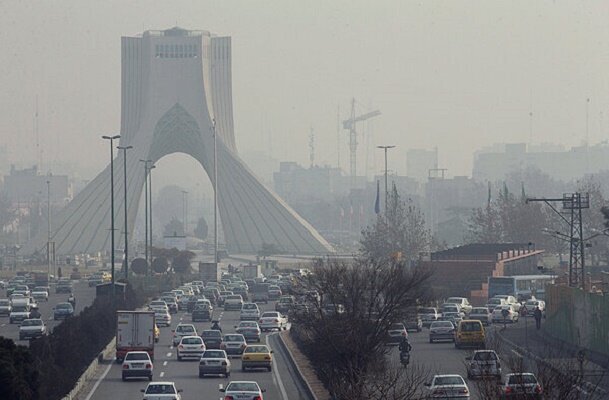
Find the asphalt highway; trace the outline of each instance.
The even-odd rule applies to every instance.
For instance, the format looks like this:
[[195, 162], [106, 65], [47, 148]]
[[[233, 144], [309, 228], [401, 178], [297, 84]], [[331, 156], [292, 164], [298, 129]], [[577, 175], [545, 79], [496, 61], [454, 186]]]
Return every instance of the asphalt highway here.
[[[67, 301], [69, 294], [64, 293], [56, 294], [54, 285], [50, 285], [51, 289], [48, 302], [38, 302], [41, 317], [46, 325], [48, 332], [52, 332], [53, 328], [62, 322], [63, 320], [53, 321], [53, 308], [56, 304]], [[95, 287], [89, 287], [87, 281], [73, 281], [73, 293], [76, 299], [76, 305], [75, 314], [80, 313], [84, 308], [92, 303], [95, 297]], [[19, 324], [9, 324], [9, 316], [0, 316], [0, 336], [12, 339], [17, 343], [21, 345], [28, 345], [29, 341], [19, 341]], [[5, 289], [2, 298], [7, 298]]]
[[[198, 378], [198, 360], [177, 361], [175, 348], [171, 344], [172, 331], [178, 323], [191, 323], [190, 313], [180, 312], [173, 315], [171, 327], [162, 327], [159, 343], [155, 345], [154, 381], [173, 381], [179, 389], [183, 389], [182, 399], [218, 399], [223, 398], [219, 388], [219, 384], [226, 385], [231, 381], [245, 380], [257, 382], [261, 388], [266, 389], [264, 400], [279, 400], [306, 399], [302, 393], [298, 382], [294, 380], [286, 355], [282, 352], [277, 342], [276, 333], [263, 333], [261, 337], [261, 343], [268, 343], [273, 351], [273, 371], [269, 372], [260, 370], [241, 372], [241, 358], [231, 358], [232, 365], [230, 378], [214, 377]], [[140, 390], [146, 388], [148, 380], [131, 380], [123, 382], [121, 378], [121, 365], [113, 363], [108, 365], [98, 381], [88, 393], [81, 398], [88, 400], [125, 400], [141, 399], [143, 396]], [[214, 307], [214, 319], [220, 319], [220, 324], [224, 333], [234, 332], [239, 320], [239, 311], [225, 311], [220, 307]], [[211, 323], [206, 322], [193, 323], [199, 333], [203, 330], [211, 328]], [[267, 305], [258, 304], [262, 312], [274, 309], [274, 302]]]

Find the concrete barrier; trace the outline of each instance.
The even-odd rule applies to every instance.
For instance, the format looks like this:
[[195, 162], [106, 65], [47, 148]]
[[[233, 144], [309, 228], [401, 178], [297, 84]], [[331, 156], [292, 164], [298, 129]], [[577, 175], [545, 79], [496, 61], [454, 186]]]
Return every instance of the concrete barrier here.
[[96, 375], [98, 366], [104, 359], [109, 358], [115, 349], [116, 340], [114, 337], [108, 344], [91, 363], [87, 369], [85, 370], [76, 383], [74, 387], [67, 395], [62, 398], [62, 400], [70, 400], [75, 399], [78, 394], [89, 380]]

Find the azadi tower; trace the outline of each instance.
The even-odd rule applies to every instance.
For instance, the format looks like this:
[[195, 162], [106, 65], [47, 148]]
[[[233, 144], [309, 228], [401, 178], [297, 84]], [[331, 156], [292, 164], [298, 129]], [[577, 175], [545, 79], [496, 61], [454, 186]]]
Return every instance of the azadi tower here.
[[[219, 37], [204, 31], [190, 31], [175, 27], [164, 31], [146, 31], [139, 37], [122, 37], [122, 87], [121, 146], [134, 146], [127, 154], [128, 226], [133, 228], [145, 182], [144, 169], [140, 159], [148, 159], [155, 162], [167, 155], [178, 152], [185, 153], [197, 160], [207, 173], [214, 185], [218, 184], [218, 205], [220, 218], [228, 251], [237, 254], [252, 254], [258, 252], [264, 243], [273, 244], [284, 254], [326, 254], [333, 251], [331, 246], [303, 219], [280, 198], [261, 183], [238, 156], [234, 133], [232, 98], [231, 55], [231, 37]], [[54, 218], [51, 241], [55, 242], [56, 254], [63, 255], [104, 251], [110, 249], [110, 167], [108, 166], [91, 182]], [[116, 231], [115, 239], [117, 248], [122, 248], [124, 227], [123, 151], [116, 151], [114, 172]], [[30, 254], [37, 250], [44, 252], [48, 235], [44, 232], [22, 248], [22, 254]], [[214, 182], [213, 165], [213, 123], [215, 119], [217, 136], [218, 182]]]

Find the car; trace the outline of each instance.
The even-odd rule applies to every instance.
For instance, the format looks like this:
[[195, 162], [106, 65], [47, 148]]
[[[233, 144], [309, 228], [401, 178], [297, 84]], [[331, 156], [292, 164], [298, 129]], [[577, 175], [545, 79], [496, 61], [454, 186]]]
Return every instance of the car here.
[[241, 358], [242, 362], [242, 371], [244, 372], [248, 369], [266, 369], [270, 372], [272, 369], [272, 352], [267, 345], [257, 344], [255, 345], [248, 345], [244, 350]]
[[244, 303], [241, 309], [240, 315], [240, 319], [241, 321], [248, 320], [252, 320], [257, 321], [260, 317], [260, 311], [257, 304], [255, 303]]
[[71, 303], [65, 302], [61, 302], [63, 303], [58, 303], [53, 309], [53, 316], [54, 320], [58, 320], [63, 319], [70, 317], [74, 315], [74, 309]]
[[178, 311], [178, 306], [176, 301], [174, 297], [170, 296], [163, 296], [159, 299], [163, 301], [164, 301], [169, 309], [169, 313], [172, 314], [176, 314]]
[[169, 311], [169, 308], [166, 302], [162, 300], [154, 300], [149, 303], [148, 308], [148, 309], [152, 311], [161, 310], [165, 310]]
[[471, 346], [484, 349], [486, 337], [484, 328], [481, 321], [477, 320], [463, 320], [458, 323], [456, 331], [454, 344], [456, 348], [460, 348], [468, 346]]
[[403, 338], [408, 338], [408, 333], [404, 324], [402, 323], [393, 323], [389, 328], [387, 332], [387, 340], [386, 338], [388, 344], [396, 344], [401, 342]]
[[410, 317], [406, 320], [405, 326], [407, 331], [412, 331], [421, 332], [423, 327], [423, 323], [422, 320], [419, 315], [414, 316]]
[[423, 326], [425, 327], [429, 327], [433, 321], [435, 321], [439, 319], [441, 315], [435, 307], [421, 307], [423, 308], [419, 308], [418, 313], [421, 318]]
[[277, 285], [270, 285], [268, 289], [268, 294], [269, 300], [275, 300], [279, 299], [282, 295], [282, 293], [281, 288]]
[[179, 343], [177, 347], [176, 355], [179, 362], [186, 358], [193, 358], [200, 359], [200, 358], [206, 349], [206, 347], [201, 337], [197, 335], [191, 336], [182, 336]]
[[442, 316], [443, 316], [447, 313], [455, 313], [460, 314], [461, 317], [464, 317], [465, 315], [461, 308], [458, 304], [450, 303], [444, 303], [441, 308]]
[[213, 314], [210, 307], [204, 304], [197, 304], [193, 310], [192, 311], [191, 316], [192, 322], [207, 321], [211, 321], [213, 317]]
[[44, 323], [41, 319], [25, 319], [21, 324], [19, 328], [19, 340], [28, 340], [33, 339], [44, 336], [47, 332], [46, 327]]
[[465, 357], [468, 362], [467, 366], [467, 373], [468, 379], [482, 378], [490, 376], [501, 380], [501, 367], [500, 360], [497, 354], [494, 350], [476, 350], [472, 356]]
[[231, 291], [220, 291], [219, 293], [219, 297], [217, 303], [219, 306], [223, 306], [224, 304], [224, 302], [227, 296], [235, 294]]
[[218, 300], [220, 296], [220, 292], [217, 288], [213, 287], [206, 287], [203, 291], [203, 295], [213, 304], [217, 304]]
[[40, 301], [48, 302], [49, 298], [49, 293], [47, 288], [45, 287], [35, 287], [32, 291], [31, 295], [35, 300]]
[[150, 382], [146, 389], [141, 389], [141, 391], [144, 395], [143, 400], [182, 400], [181, 394], [183, 389], [177, 389], [174, 382], [162, 382], [158, 381], [156, 382]]
[[225, 395], [224, 399], [231, 400], [229, 399], [240, 400], [263, 400], [263, 393], [267, 390], [261, 389], [257, 383], [253, 381], [233, 381], [228, 384], [225, 388], [221, 387], [219, 390]]
[[253, 342], [260, 342], [261, 330], [257, 322], [253, 321], [243, 321], [238, 324], [240, 325], [235, 326], [236, 330], [236, 333], [242, 334], [245, 338], [248, 343]]
[[221, 346], [223, 350], [225, 350], [228, 355], [241, 355], [246, 348], [247, 344], [245, 337], [241, 334], [225, 334], [223, 338], [223, 343]]
[[215, 350], [206, 350], [202, 355], [199, 362], [199, 378], [203, 378], [207, 375], [222, 375], [227, 378], [230, 377], [231, 369], [231, 363], [225, 351], [223, 350], [213, 349]]
[[523, 399], [521, 398], [541, 400], [543, 395], [543, 390], [535, 375], [531, 373], [510, 373], [505, 375], [505, 380], [500, 382], [500, 394], [502, 399]]
[[179, 323], [173, 331], [172, 342], [173, 346], [177, 346], [180, 342], [182, 337], [193, 336], [197, 335], [197, 331], [194, 325], [188, 324]]
[[103, 278], [101, 274], [95, 273], [88, 278], [88, 286], [91, 287], [96, 286], [103, 283]]
[[122, 380], [125, 381], [130, 378], [146, 378], [151, 382], [153, 379], [153, 363], [147, 351], [129, 351], [126, 355], [122, 363]]
[[289, 313], [293, 308], [296, 302], [294, 297], [289, 295], [285, 296], [281, 296], [277, 302], [275, 306], [275, 310], [282, 313]]
[[204, 342], [207, 349], [222, 349], [223, 341], [222, 333], [217, 330], [203, 330], [200, 335]]
[[73, 289], [73, 287], [71, 281], [67, 280], [60, 280], [57, 284], [55, 289], [55, 293], [72, 293]]
[[31, 294], [31, 292], [28, 286], [26, 285], [17, 285], [14, 289], [13, 293], [14, 292], [18, 292], [22, 294], [26, 297], [29, 297]]
[[[502, 323], [507, 322], [514, 323], [518, 322], [519, 318], [519, 313], [510, 305], [502, 305], [504, 306], [499, 306], [493, 310], [492, 315], [492, 323]], [[506, 316], [504, 316], [504, 310], [507, 310]]]
[[463, 319], [463, 315], [461, 313], [453, 312], [446, 312], [442, 314], [441, 320], [445, 321], [449, 321], [453, 323], [455, 326]]
[[465, 314], [469, 314], [472, 308], [472, 306], [467, 298], [463, 297], [450, 297], [444, 302], [446, 303], [450, 303], [458, 305], [460, 307], [461, 311], [465, 313]]
[[199, 300], [204, 300], [203, 297], [204, 296], [195, 295], [191, 295], [193, 296], [188, 296], [187, 307], [187, 312], [192, 313], [192, 312], [197, 304], [198, 304]]
[[260, 328], [263, 332], [276, 329], [280, 331], [287, 329], [287, 317], [278, 312], [274, 311], [267, 311], [262, 314], [258, 322]]
[[247, 299], [248, 297], [248, 290], [246, 286], [238, 286], [233, 289], [232, 290], [235, 295], [239, 294], [240, 295], [241, 295], [243, 299]]
[[545, 301], [533, 299], [532, 299], [527, 301], [524, 305], [526, 312], [528, 316], [534, 316], [535, 308], [538, 307], [543, 314], [545, 311]]
[[172, 318], [168, 310], [162, 310], [159, 309], [155, 310], [155, 320], [159, 326], [162, 325], [167, 327], [171, 325]]
[[0, 315], [4, 315], [7, 316], [11, 314], [12, 308], [11, 301], [8, 299], [0, 299]]
[[489, 311], [487, 307], [473, 307], [468, 318], [468, 319], [473, 320], [478, 320], [484, 325], [490, 325], [492, 317], [492, 315]]
[[228, 311], [229, 310], [240, 310], [244, 302], [242, 297], [243, 296], [234, 294], [226, 297], [224, 303], [224, 310]]
[[434, 321], [430, 326], [429, 339], [429, 343], [433, 343], [437, 341], [446, 340], [454, 342], [455, 338], [454, 334], [455, 332], [455, 327], [451, 321]]
[[13, 304], [12, 309], [9, 315], [9, 323], [12, 324], [16, 322], [21, 322], [25, 320], [30, 318], [30, 307], [26, 304]]
[[433, 398], [448, 399], [470, 399], [470, 391], [464, 379], [459, 375], [450, 375], [435, 375], [430, 383], [426, 383], [425, 385], [429, 390], [429, 397]]
[[214, 309], [212, 304], [209, 299], [203, 298], [199, 298], [201, 299], [198, 299], [195, 305], [195, 307], [198, 306], [203, 305], [208, 307], [213, 314], [213, 309]]
[[485, 306], [488, 310], [488, 311], [492, 313], [492, 312], [496, 307], [506, 305], [508, 304], [505, 299], [496, 297], [488, 300], [487, 304]]
[[345, 307], [341, 304], [334, 304], [331, 303], [323, 305], [323, 306], [321, 310], [322, 313], [327, 316], [331, 316], [335, 315], [342, 314], [345, 312]]

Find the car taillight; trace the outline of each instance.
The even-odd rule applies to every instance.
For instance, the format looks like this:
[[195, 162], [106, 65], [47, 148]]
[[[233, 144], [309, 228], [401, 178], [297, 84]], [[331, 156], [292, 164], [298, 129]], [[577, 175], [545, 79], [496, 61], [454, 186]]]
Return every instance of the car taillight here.
[[249, 360], [250, 359], [249, 356], [245, 356], [244, 355], [243, 360]]
[[512, 393], [513, 389], [509, 386], [508, 385], [505, 389], [505, 393], [508, 394]]
[[496, 364], [497, 368], [497, 369], [501, 368], [501, 365], [499, 361], [498, 360]]
[[246, 344], [242, 344], [241, 347], [243, 350], [246, 346]]
[[200, 346], [200, 349], [205, 349], [205, 347], [202, 343]]
[[225, 349], [226, 347], [225, 343], [221, 343], [220, 346], [221, 349]]
[[468, 393], [468, 389], [466, 388], [462, 388], [464, 389], [460, 389], [459, 392], [461, 394], [466, 394]]
[[259, 323], [263, 323], [263, 320], [261, 319], [260, 318]]
[[446, 392], [444, 390], [438, 389], [433, 392], [434, 395], [446, 395]]
[[225, 395], [224, 400], [234, 400], [234, 397], [232, 396], [226, 396]]
[[264, 359], [267, 360], [271, 360], [271, 357], [269, 356], [265, 356]]
[[183, 345], [179, 345], [178, 347], [179, 349], [183, 349], [185, 347]]
[[402, 332], [402, 336], [407, 336], [407, 332], [403, 331], [405, 332]]
[[129, 369], [129, 365], [127, 364], [123, 364], [123, 369]]
[[147, 369], [151, 369], [152, 368], [152, 364], [148, 363], [145, 368]]
[[260, 396], [256, 396], [252, 399], [255, 400], [262, 400], [262, 397]]
[[541, 386], [538, 383], [535, 387], [534, 391], [538, 394], [542, 392]]

